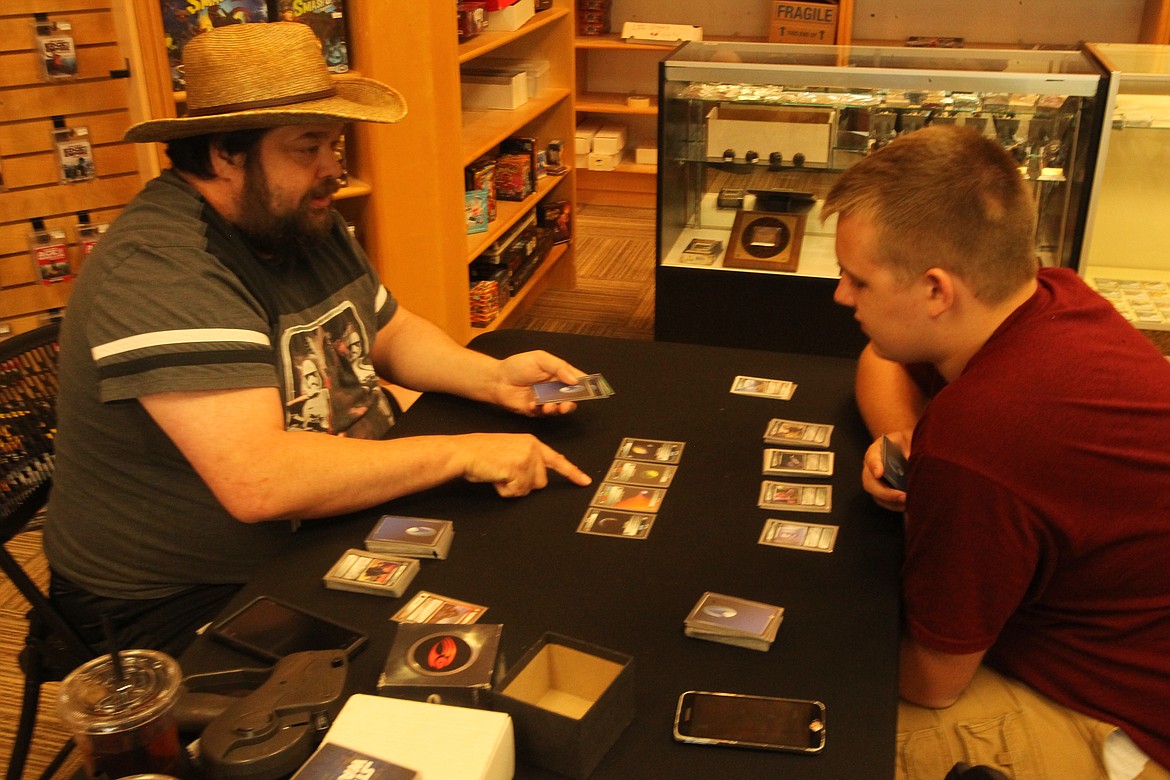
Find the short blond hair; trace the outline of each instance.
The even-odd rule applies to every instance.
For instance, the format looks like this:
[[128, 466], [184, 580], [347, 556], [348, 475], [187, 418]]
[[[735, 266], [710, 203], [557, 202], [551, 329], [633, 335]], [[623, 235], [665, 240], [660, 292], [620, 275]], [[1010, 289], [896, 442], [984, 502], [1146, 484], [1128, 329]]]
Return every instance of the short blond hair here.
[[879, 260], [907, 279], [939, 266], [962, 278], [980, 300], [992, 305], [1003, 301], [1036, 275], [1038, 263], [1034, 249], [1035, 216], [1028, 188], [1014, 161], [997, 142], [963, 126], [939, 125], [908, 133], [845, 171], [831, 188], [822, 210], [822, 215], [858, 216], [871, 221], [877, 232]]

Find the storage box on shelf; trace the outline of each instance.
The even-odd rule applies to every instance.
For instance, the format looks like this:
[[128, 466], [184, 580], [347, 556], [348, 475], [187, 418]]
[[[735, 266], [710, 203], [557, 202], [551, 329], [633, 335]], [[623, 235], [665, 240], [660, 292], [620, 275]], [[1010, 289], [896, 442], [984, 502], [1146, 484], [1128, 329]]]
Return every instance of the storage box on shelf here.
[[[897, 136], [934, 121], [975, 126], [1014, 153], [1037, 196], [1036, 256], [1045, 264], [1075, 265], [1091, 200], [1092, 166], [1102, 133], [1109, 80], [1105, 70], [1082, 52], [884, 48], [700, 42], [683, 45], [664, 61], [661, 88], [658, 265], [656, 277], [656, 335], [658, 339], [854, 356], [865, 341], [849, 311], [831, 302], [839, 274], [835, 253], [835, 219], [821, 220], [820, 205], [838, 173]], [[718, 251], [686, 251], [697, 245]]]

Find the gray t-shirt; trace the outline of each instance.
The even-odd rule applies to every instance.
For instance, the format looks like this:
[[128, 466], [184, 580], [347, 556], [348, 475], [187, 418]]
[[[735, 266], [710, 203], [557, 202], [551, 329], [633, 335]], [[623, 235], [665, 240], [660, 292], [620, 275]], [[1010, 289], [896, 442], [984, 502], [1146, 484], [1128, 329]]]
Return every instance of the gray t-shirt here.
[[198, 584], [244, 583], [259, 564], [279, 551], [291, 532], [288, 523], [244, 524], [232, 518], [136, 399], [156, 392], [278, 387], [285, 405], [286, 428], [368, 438], [386, 437], [394, 416], [368, 357], [375, 334], [391, 319], [398, 307], [337, 215], [330, 238], [310, 256], [262, 260], [251, 251], [244, 239], [175, 173], [168, 171], [147, 185], [112, 226], [83, 267], [62, 325], [55, 482], [49, 505], [44, 544], [51, 567], [64, 577], [101, 596], [156, 599]]

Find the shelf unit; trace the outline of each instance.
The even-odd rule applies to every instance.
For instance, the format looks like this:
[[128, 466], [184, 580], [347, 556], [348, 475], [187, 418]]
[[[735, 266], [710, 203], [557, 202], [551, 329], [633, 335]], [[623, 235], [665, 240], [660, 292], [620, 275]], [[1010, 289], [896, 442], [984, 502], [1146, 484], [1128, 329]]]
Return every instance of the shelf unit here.
[[[837, 44], [901, 46], [908, 35], [964, 37], [969, 48], [1025, 47], [1038, 44], [1073, 44], [1080, 40], [1156, 43], [1170, 43], [1170, 0], [1119, 0], [1104, 13], [1100, 4], [1086, 0], [1029, 0], [988, 0], [976, 14], [962, 4], [942, 4], [929, 0], [839, 0]], [[578, 121], [593, 116], [628, 122], [643, 135], [646, 116], [657, 114], [657, 91], [645, 92], [654, 96], [653, 108], [632, 110], [623, 105], [630, 90], [644, 92], [646, 80], [656, 78], [657, 62], [671, 51], [662, 47], [626, 44], [619, 38], [622, 21], [702, 24], [706, 41], [765, 42], [771, 10], [770, 0], [737, 4], [732, 15], [726, 4], [687, 0], [613, 0], [613, 32], [606, 36], [575, 38], [577, 79], [576, 102]], [[655, 207], [655, 166], [622, 165], [615, 172], [580, 171], [578, 179], [578, 199], [583, 202]], [[606, 90], [597, 92], [596, 80], [607, 82]]]
[[[459, 43], [456, 15], [448, 3], [418, 3], [406, 8], [379, 0], [350, 0], [345, 4], [351, 73], [383, 81], [404, 94], [409, 115], [396, 125], [354, 124], [346, 132], [349, 185], [335, 196], [336, 206], [356, 227], [357, 236], [387, 286], [404, 306], [435, 323], [462, 344], [484, 330], [470, 325], [468, 264], [546, 196], [574, 204], [574, 171], [560, 178], [543, 178], [537, 192], [521, 203], [501, 202], [487, 233], [466, 235], [463, 168], [512, 135], [537, 136], [542, 148], [551, 139], [572, 139], [573, 19], [572, 0], [555, 0], [551, 9], [538, 13], [516, 32], [487, 32]], [[486, 55], [550, 61], [547, 88], [514, 111], [463, 110], [460, 100], [460, 66]], [[147, 68], [151, 73], [152, 115], [173, 117], [184, 96], [171, 91], [157, 0], [133, 0]], [[488, 329], [511, 325], [546, 287], [573, 285], [572, 242], [557, 247]]]

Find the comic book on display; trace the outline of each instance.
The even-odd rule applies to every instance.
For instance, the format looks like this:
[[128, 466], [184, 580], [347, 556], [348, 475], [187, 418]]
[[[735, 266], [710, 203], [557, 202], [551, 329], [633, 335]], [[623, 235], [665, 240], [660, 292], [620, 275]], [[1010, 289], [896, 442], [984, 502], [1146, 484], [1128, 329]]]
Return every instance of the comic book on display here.
[[269, 18], [267, 0], [160, 0], [164, 38], [171, 74], [172, 88], [178, 92], [186, 89], [183, 68], [182, 52], [187, 43], [199, 34], [208, 30], [232, 24], [267, 22]]
[[273, 21], [290, 21], [303, 23], [309, 26], [320, 41], [325, 62], [331, 72], [343, 73], [349, 70], [344, 12], [342, 0], [272, 0], [271, 17]]

